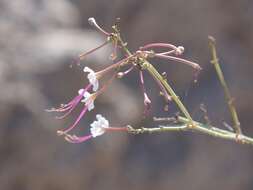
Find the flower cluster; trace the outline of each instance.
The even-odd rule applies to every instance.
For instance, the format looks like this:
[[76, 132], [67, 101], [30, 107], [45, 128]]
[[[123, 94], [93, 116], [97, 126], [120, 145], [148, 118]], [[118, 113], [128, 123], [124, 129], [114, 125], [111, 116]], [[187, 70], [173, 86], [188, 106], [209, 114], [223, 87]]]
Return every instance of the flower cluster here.
[[[97, 72], [88, 67], [84, 67], [83, 71], [87, 73], [88, 85], [78, 91], [78, 93], [71, 101], [66, 104], [62, 104], [59, 108], [53, 108], [46, 111], [62, 113], [64, 114], [56, 118], [62, 119], [69, 115], [80, 103], [84, 104], [82, 109], [79, 115], [73, 124], [64, 130], [59, 130], [57, 133], [64, 136], [67, 141], [73, 143], [78, 143], [83, 142], [89, 139], [94, 138], [103, 134], [107, 131], [127, 131], [127, 127], [110, 127], [108, 120], [99, 114], [95, 115], [97, 120], [90, 124], [90, 133], [91, 134], [79, 137], [78, 136], [69, 134], [78, 124], [83, 116], [88, 112], [94, 110], [94, 102], [98, 95], [102, 94], [113, 80], [117, 78], [122, 78], [135, 69], [139, 71], [140, 84], [144, 98], [143, 102], [145, 107], [144, 114], [146, 115], [150, 112], [151, 106], [151, 101], [146, 91], [144, 81], [143, 72], [145, 68], [145, 62], [149, 59], [156, 57], [171, 60], [189, 65], [198, 71], [201, 70], [200, 66], [196, 63], [180, 58], [178, 57], [184, 53], [184, 47], [165, 43], [151, 43], [139, 48], [135, 53], [131, 53], [127, 50], [127, 54], [125, 57], [102, 70]], [[124, 49], [126, 45], [121, 39], [117, 25], [113, 26], [114, 32], [110, 33], [102, 29], [96, 22], [94, 18], [90, 18], [88, 22], [104, 35], [107, 37], [105, 42], [99, 46], [85, 53], [80, 54], [78, 58], [78, 63], [89, 54], [103, 47], [109, 43], [113, 44], [114, 48], [113, 52], [110, 57], [111, 57], [113, 61], [117, 59], [117, 50]], [[166, 101], [170, 101], [171, 97], [165, 89], [161, 81], [156, 78], [154, 78], [160, 88], [163, 95]], [[110, 72], [112, 73], [111, 78], [100, 87], [99, 81], [103, 76]], [[166, 51], [162, 52], [155, 52], [154, 48], [166, 48]], [[125, 71], [121, 69], [128, 67]]]

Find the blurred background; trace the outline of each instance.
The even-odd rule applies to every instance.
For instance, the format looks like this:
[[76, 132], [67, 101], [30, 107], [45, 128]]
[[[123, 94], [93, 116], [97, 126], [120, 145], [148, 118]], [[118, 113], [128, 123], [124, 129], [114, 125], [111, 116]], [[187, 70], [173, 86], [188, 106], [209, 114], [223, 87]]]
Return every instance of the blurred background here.
[[[252, 119], [253, 43], [253, 1], [247, 0], [238, 1], [200, 0], [159, 0], [155, 1], [113, 0], [104, 1], [94, 0], [20, 0], [16, 1], [0, 0], [0, 7], [0, 161], [0, 190], [24, 190], [111, 189], [151, 190], [156, 189], [182, 189], [195, 190], [210, 189], [249, 190], [253, 188], [253, 147], [198, 134], [188, 133], [168, 133], [136, 136], [118, 133], [108, 134], [81, 144], [68, 144], [63, 138], [56, 135], [57, 130], [66, 128], [76, 119], [79, 109], [64, 120], [55, 120], [55, 114], [45, 113], [45, 109], [57, 106], [70, 100], [87, 81], [82, 69], [86, 65], [98, 71], [113, 62], [108, 58], [113, 48], [108, 46], [87, 57], [79, 66], [71, 66], [71, 62], [80, 53], [100, 45], [106, 38], [89, 26], [87, 20], [91, 16], [109, 32], [117, 17], [121, 17], [121, 31], [131, 50], [152, 42], [166, 42], [185, 46], [185, 52], [183, 57], [198, 63], [204, 68], [196, 84], [193, 83], [193, 70], [184, 65], [157, 59], [151, 62], [162, 72], [167, 72], [168, 79], [196, 120], [203, 121], [203, 112], [198, 108], [204, 103], [207, 109], [209, 118], [214, 125], [224, 129], [223, 122], [232, 123], [224, 99], [223, 92], [210, 62], [210, 54], [207, 43], [207, 35], [216, 37], [219, 59], [236, 104], [243, 132], [253, 137]], [[146, 88], [152, 101], [152, 110], [149, 118], [143, 119], [143, 96], [139, 87], [138, 74], [136, 70], [123, 80], [115, 80], [105, 93], [95, 101], [96, 109], [86, 115], [81, 121], [75, 133], [79, 135], [88, 133], [90, 123], [94, 120], [96, 113], [100, 113], [109, 119], [110, 123], [115, 126], [130, 124], [137, 127], [142, 126], [148, 127], [157, 126], [152, 121], [153, 116], [171, 116], [178, 111], [173, 104], [169, 104], [169, 112], [164, 112], [164, 103], [153, 80], [145, 73]]]

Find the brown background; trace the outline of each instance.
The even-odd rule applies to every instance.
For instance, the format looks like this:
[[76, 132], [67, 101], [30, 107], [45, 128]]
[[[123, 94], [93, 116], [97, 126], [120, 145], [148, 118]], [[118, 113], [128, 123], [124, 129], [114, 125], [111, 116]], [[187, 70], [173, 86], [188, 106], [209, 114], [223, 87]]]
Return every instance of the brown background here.
[[[222, 91], [210, 62], [210, 55], [207, 44], [207, 35], [213, 35], [217, 40], [220, 61], [226, 78], [236, 102], [243, 132], [253, 137], [252, 121], [253, 37], [253, 2], [249, 0], [235, 1], [201, 0], [159, 0], [155, 1], [113, 0], [102, 1], [98, 0], [77, 1], [57, 0], [20, 0], [16, 1], [0, 0], [0, 7], [0, 162], [0, 190], [20, 190], [109, 189], [131, 189], [135, 190], [172, 189], [184, 189], [193, 190], [212, 189], [249, 190], [253, 188], [252, 178], [253, 172], [253, 147], [197, 134], [187, 133], [170, 133], [134, 136], [125, 134], [108, 134], [85, 143], [76, 145], [70, 144], [56, 135], [56, 130], [69, 126], [77, 116], [78, 111], [63, 121], [56, 121], [53, 114], [44, 113], [44, 109], [67, 102], [87, 80], [81, 69], [86, 65], [98, 70], [112, 63], [108, 58], [111, 50], [109, 46], [86, 58], [80, 67], [70, 67], [71, 60], [79, 53], [99, 45], [105, 39], [87, 24], [87, 19], [92, 16], [108, 30], [117, 17], [121, 17], [121, 26], [122, 34], [132, 50], [151, 42], [168, 42], [186, 47], [184, 57], [199, 63], [204, 68], [197, 85], [192, 84], [193, 71], [186, 66], [167, 61], [153, 60], [154, 65], [162, 72], [167, 71], [169, 80], [196, 119], [204, 120], [198, 105], [205, 103], [212, 123], [224, 129], [222, 121], [230, 122], [230, 117], [225, 104]], [[137, 72], [133, 72], [126, 78], [120, 81], [114, 81], [113, 85], [95, 102], [96, 110], [86, 115], [82, 120], [76, 133], [83, 134], [88, 133], [88, 124], [93, 121], [96, 113], [104, 114], [113, 125], [156, 126], [149, 118], [142, 120], [142, 96], [138, 81]], [[166, 116], [163, 110], [163, 102], [152, 79], [145, 74], [146, 86], [153, 104], [151, 116]], [[173, 115], [177, 111], [174, 105], [170, 105], [169, 115]]]

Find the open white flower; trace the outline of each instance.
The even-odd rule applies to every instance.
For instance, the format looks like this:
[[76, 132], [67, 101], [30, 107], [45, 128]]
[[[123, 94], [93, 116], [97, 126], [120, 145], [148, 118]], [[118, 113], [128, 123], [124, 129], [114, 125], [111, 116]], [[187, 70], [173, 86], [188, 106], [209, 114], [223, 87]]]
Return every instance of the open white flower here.
[[[80, 101], [83, 102], [84, 102], [87, 107], [88, 107], [88, 111], [92, 111], [90, 110], [94, 109], [94, 99], [91, 98], [92, 94], [90, 94], [90, 93], [86, 91], [86, 93], [85, 91], [83, 95], [84, 99]], [[77, 92], [81, 95], [83, 93], [84, 89], [81, 89]]]
[[82, 70], [85, 72], [86, 72], [90, 73], [87, 75], [88, 81], [89, 79], [90, 85], [91, 83], [93, 87], [93, 91], [97, 91], [99, 86], [98, 80], [94, 71], [88, 67], [86, 67]]
[[94, 138], [101, 135], [105, 133], [106, 129], [107, 128], [109, 127], [109, 123], [108, 120], [101, 115], [99, 114], [96, 115], [97, 121], [96, 120], [92, 123], [89, 125], [91, 126], [90, 131], [93, 138], [94, 136]]

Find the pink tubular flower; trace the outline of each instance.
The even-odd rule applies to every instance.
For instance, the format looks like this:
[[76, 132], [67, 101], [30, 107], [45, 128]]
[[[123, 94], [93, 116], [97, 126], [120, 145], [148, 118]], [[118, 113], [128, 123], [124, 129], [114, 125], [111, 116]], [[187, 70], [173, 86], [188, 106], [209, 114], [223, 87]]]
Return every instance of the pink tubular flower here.
[[160, 53], [156, 54], [153, 55], [156, 57], [157, 57], [170, 60], [175, 61], [182, 63], [183, 63], [192, 67], [198, 71], [200, 71], [202, 69], [197, 63], [184, 59], [173, 56], [166, 55], [162, 53], [158, 54]]
[[146, 92], [146, 90], [144, 84], [144, 82], [143, 73], [141, 69], [139, 72], [140, 79], [140, 83], [144, 98], [144, 107], [145, 105], [144, 114], [146, 115], [148, 114], [151, 108], [151, 101], [148, 96]]
[[[156, 57], [161, 58], [178, 62], [183, 63], [192, 67], [199, 72], [202, 68], [196, 63], [182, 58], [176, 57], [182, 55], [184, 51], [184, 47], [182, 46], [178, 46], [178, 47], [172, 44], [164, 43], [150, 43], [152, 44], [148, 44], [140, 48], [140, 50], [148, 54], [150, 58], [151, 57]], [[145, 51], [152, 48], [168, 48], [168, 51], [163, 52], [159, 53], [152, 51], [154, 50], [149, 51]], [[172, 54], [176, 55], [174, 56], [170, 55]]]
[[62, 131], [63, 130], [59, 130], [57, 131], [58, 135], [61, 135], [66, 134], [73, 129], [74, 129], [81, 119], [85, 114], [88, 111], [86, 110], [91, 111], [93, 108], [94, 110], [94, 101], [96, 97], [96, 94], [91, 94], [88, 92], [84, 90], [86, 89], [80, 89], [78, 92], [80, 96], [85, 98], [80, 102], [84, 102], [85, 104], [81, 112], [76, 120], [73, 125], [72, 125], [66, 129]]
[[73, 143], [79, 143], [84, 142], [92, 138], [92, 137], [95, 138], [95, 137], [103, 135], [106, 131], [107, 128], [109, 128], [109, 121], [101, 115], [99, 114], [96, 115], [97, 121], [96, 120], [92, 123], [89, 125], [91, 126], [90, 130], [90, 134], [85, 136], [79, 137], [78, 137], [75, 135], [66, 135], [65, 138], [68, 142]]
[[88, 20], [89, 24], [92, 26], [93, 26], [99, 31], [107, 36], [108, 36], [111, 34], [107, 32], [98, 25], [95, 19], [96, 18], [90, 17]]
[[58, 119], [62, 119], [69, 115], [75, 108], [81, 100], [83, 97], [85, 92], [86, 92], [91, 88], [91, 84], [89, 84], [89, 86], [88, 84], [84, 90], [83, 88], [81, 93], [79, 90], [79, 95], [78, 95], [72, 99], [69, 103], [65, 104], [63, 104], [58, 108], [53, 108], [45, 111], [50, 112], [57, 112], [61, 113], [62, 112], [66, 112], [61, 116], [55, 117]]
[[96, 117], [97, 120], [93, 121], [90, 125], [90, 134], [88, 135], [77, 137], [79, 136], [73, 135], [65, 134], [65, 140], [66, 140], [71, 143], [81, 143], [86, 141], [92, 138], [95, 138], [104, 134], [105, 132], [110, 131], [121, 131], [125, 132], [128, 130], [127, 127], [110, 127], [109, 125], [109, 121], [104, 117], [100, 114], [97, 114]]

